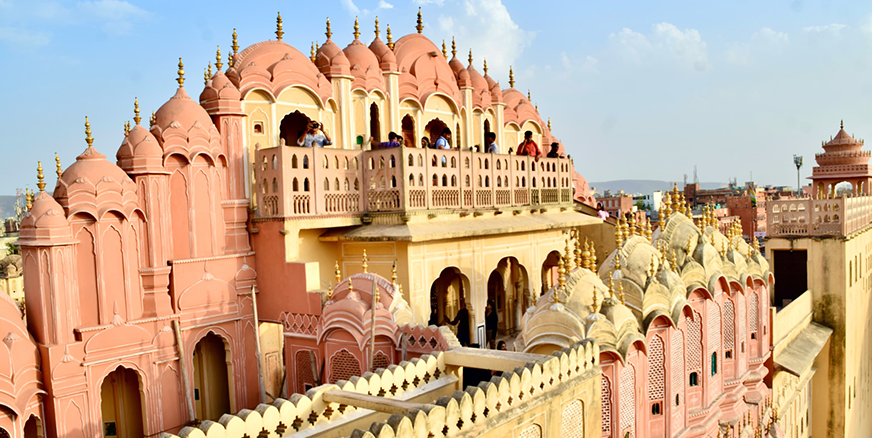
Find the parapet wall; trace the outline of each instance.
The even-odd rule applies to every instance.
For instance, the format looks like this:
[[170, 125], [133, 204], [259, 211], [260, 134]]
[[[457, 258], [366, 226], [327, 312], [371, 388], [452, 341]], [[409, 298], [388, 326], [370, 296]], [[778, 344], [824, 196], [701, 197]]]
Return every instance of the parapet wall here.
[[853, 197], [844, 196], [833, 199], [814, 199], [810, 198], [789, 200], [768, 201], [767, 206], [767, 229], [769, 237], [804, 236], [819, 236], [844, 237], [856, 232], [872, 223], [872, 196], [859, 196]]
[[[445, 352], [429, 355], [334, 384], [321, 385], [308, 391], [306, 395], [295, 394], [288, 400], [278, 399], [271, 404], [261, 404], [254, 410], [243, 410], [236, 414], [224, 414], [218, 422], [206, 421], [196, 427], [184, 427], [177, 436], [221, 438], [311, 436], [406, 437], [508, 436], [512, 430], [526, 431], [525, 436], [600, 436], [600, 388], [599, 347], [591, 340], [584, 340], [570, 347], [496, 376], [478, 385], [461, 390], [462, 368], [451, 364]], [[371, 410], [328, 401], [340, 392], [363, 395], [376, 404], [407, 406], [400, 411], [391, 408]], [[160, 438], [176, 438], [170, 434], [162, 434]], [[368, 422], [368, 427], [358, 427]]]

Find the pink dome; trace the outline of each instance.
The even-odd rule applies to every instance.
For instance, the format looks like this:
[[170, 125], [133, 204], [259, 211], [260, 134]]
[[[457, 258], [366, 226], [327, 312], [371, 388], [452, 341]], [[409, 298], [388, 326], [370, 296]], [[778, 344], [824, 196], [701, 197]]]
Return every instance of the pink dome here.
[[403, 37], [395, 44], [394, 50], [398, 63], [398, 67], [401, 73], [408, 72], [416, 78], [418, 90], [418, 97], [424, 101], [428, 95], [437, 92], [442, 92], [458, 102], [460, 96], [457, 79], [442, 54], [435, 44], [421, 34], [411, 34]]
[[469, 73], [458, 58], [455, 56], [447, 63], [453, 72], [457, 81], [459, 87], [471, 86], [471, 78]]
[[491, 95], [492, 103], [502, 103], [502, 92], [499, 86], [499, 83], [494, 80], [487, 74], [484, 77], [487, 82], [488, 86], [488, 91], [489, 89]]
[[285, 86], [299, 84], [307, 87], [316, 92], [323, 101], [332, 96], [332, 87], [330, 83], [308, 57], [293, 47], [281, 41], [272, 40], [254, 44], [236, 55], [234, 66], [227, 71], [226, 76], [239, 90], [242, 95], [255, 88], [266, 88], [275, 93]]
[[61, 205], [53, 198], [42, 190], [37, 194], [30, 210], [21, 221], [20, 236], [20, 245], [38, 245], [52, 243], [72, 243], [72, 232]]
[[322, 73], [329, 77], [336, 75], [350, 75], [350, 63], [343, 52], [332, 40], [328, 39], [318, 50], [316, 56], [315, 64]]
[[163, 152], [157, 140], [152, 133], [137, 123], [125, 138], [116, 155], [118, 166], [123, 169], [126, 173], [135, 174], [151, 171], [163, 171]]
[[510, 120], [507, 116], [505, 121], [514, 121], [520, 125], [531, 120], [537, 123], [544, 130], [544, 124], [535, 108], [521, 92], [514, 88], [503, 90], [503, 101], [506, 105], [506, 109], [510, 109], [516, 116], [516, 120]]
[[190, 130], [198, 122], [204, 130], [214, 126], [210, 117], [203, 107], [199, 104], [191, 99], [184, 88], [180, 87], [172, 98], [159, 108], [155, 114], [155, 127], [159, 127], [161, 131], [167, 130], [173, 122], [178, 122], [185, 131]]
[[397, 71], [397, 59], [393, 52], [379, 37], [376, 37], [370, 45], [369, 48], [371, 52], [375, 55], [378, 60], [383, 71]]
[[466, 70], [468, 73], [470, 80], [470, 85], [474, 88], [472, 93], [473, 97], [473, 105], [486, 108], [491, 106], [491, 101], [490, 88], [484, 77], [470, 64]]
[[230, 100], [237, 101], [241, 99], [241, 95], [239, 91], [227, 76], [219, 70], [212, 78], [209, 84], [204, 89], [199, 98], [201, 104], [205, 104], [209, 102], [220, 100]]
[[108, 177], [119, 183], [123, 183], [125, 181], [132, 182], [126, 173], [120, 168], [114, 164], [106, 160], [106, 156], [100, 153], [94, 148], [89, 146], [85, 151], [76, 158], [76, 162], [69, 166], [63, 173], [60, 181], [68, 186], [75, 184], [80, 179], [84, 179], [94, 184]]
[[351, 89], [360, 88], [369, 91], [376, 89], [383, 90], [383, 86], [384, 82], [379, 61], [374, 53], [357, 39], [352, 42], [343, 51], [350, 64], [350, 69], [351, 75], [355, 78]]

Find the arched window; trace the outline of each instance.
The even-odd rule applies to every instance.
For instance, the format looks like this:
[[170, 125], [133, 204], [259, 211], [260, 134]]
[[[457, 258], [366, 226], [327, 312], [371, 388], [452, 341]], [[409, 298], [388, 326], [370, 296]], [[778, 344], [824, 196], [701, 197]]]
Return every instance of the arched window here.
[[423, 167], [424, 166], [423, 161], [423, 157], [420, 153], [418, 156], [418, 165], [419, 167]]
[[373, 157], [371, 157], [369, 161], [369, 169], [371, 170], [375, 168], [375, 162]]
[[344, 170], [348, 170], [349, 168], [349, 162], [348, 157], [345, 157], [344, 160]]
[[262, 191], [264, 194], [268, 193], [268, 181], [265, 179], [264, 178], [262, 185]]
[[324, 189], [325, 191], [329, 191], [330, 187], [329, 180], [330, 179], [326, 178], [324, 180]]
[[340, 168], [340, 163], [339, 158], [340, 157], [336, 156], [334, 158], [334, 165], [337, 170]]
[[298, 168], [298, 159], [296, 155], [293, 155], [291, 161], [291, 167], [295, 169]]
[[410, 166], [414, 166], [414, 156], [411, 154], [409, 154], [408, 159], [408, 165]]
[[531, 171], [536, 171], [536, 162], [534, 161], [535, 162], [531, 162]]
[[536, 178], [534, 177], [532, 178], [531, 179], [532, 188], [536, 188]]
[[345, 191], [349, 191], [349, 180], [346, 178], [344, 181], [344, 189]]
[[525, 171], [525, 162], [523, 161], [522, 160], [520, 164], [521, 168], [521, 171]]
[[390, 166], [391, 168], [395, 168], [396, 166], [396, 160], [395, 156], [392, 155], [390, 158]]
[[452, 187], [456, 187], [457, 185], [457, 180], [456, 175], [452, 175], [451, 180], [451, 185]]
[[354, 190], [357, 191], [359, 190], [359, 180], [356, 178], [355, 177], [354, 184]]
[[337, 191], [341, 190], [340, 189], [340, 184], [338, 178], [335, 178], [334, 185], [334, 189]]
[[355, 157], [352, 162], [353, 162], [353, 168], [354, 170], [358, 170], [358, 159]]
[[484, 169], [489, 169], [489, 159], [485, 158], [484, 161]]
[[296, 178], [294, 178], [292, 182], [292, 189], [294, 192], [298, 192], [299, 190], [299, 186], [298, 179]]
[[309, 167], [309, 163], [308, 156], [303, 155], [305, 156], [303, 156], [302, 168], [304, 169], [308, 169]]
[[479, 175], [478, 178], [478, 187], [482, 187], [483, 183], [483, 179], [481, 175]]
[[264, 171], [268, 169], [268, 160], [266, 156], [263, 157], [262, 170]]
[[497, 170], [501, 170], [501, 162], [500, 160], [496, 160], [496, 168]]
[[478, 158], [478, 168], [481, 169], [482, 169], [482, 159], [480, 158]]
[[397, 183], [396, 176], [392, 176], [391, 179], [391, 186], [392, 188], [396, 188], [397, 187]]
[[277, 169], [277, 159], [276, 155], [272, 155], [272, 169]]
[[470, 175], [466, 175], [465, 178], [465, 185], [466, 187], [470, 187], [471, 183], [471, 180]]
[[432, 167], [436, 167], [437, 165], [437, 159], [435, 155], [432, 156], [431, 165]]
[[304, 192], [309, 192], [309, 182], [308, 178], [305, 178], [304, 181], [303, 188]]
[[691, 372], [689, 376], [689, 386], [694, 387], [699, 385], [698, 378], [698, 373], [696, 372]]
[[419, 174], [419, 183], [418, 185], [422, 187], [424, 186], [424, 181], [423, 174]]
[[521, 187], [526, 187], [526, 181], [525, 177], [521, 177]]
[[442, 186], [445, 187], [448, 185], [447, 182], [447, 175], [443, 175], [442, 178]]
[[503, 177], [504, 181], [504, 187], [509, 187], [509, 180], [507, 176], [505, 176]]
[[413, 174], [409, 174], [409, 185], [413, 187], [415, 186], [415, 179]]
[[384, 157], [381, 157], [379, 163], [379, 167], [380, 169], [384, 169], [385, 167], [385, 161]]
[[437, 185], [438, 187], [438, 176], [435, 174], [433, 174], [432, 181], [432, 186], [436, 187]]
[[329, 169], [329, 161], [328, 157], [325, 156], [323, 159], [323, 168], [325, 169]]
[[469, 157], [467, 157], [464, 159], [465, 163], [465, 168], [469, 169], [470, 167], [470, 161]]
[[386, 188], [386, 182], [385, 177], [381, 177], [380, 180], [380, 188], [382, 189]]
[[489, 176], [485, 176], [485, 187], [490, 187], [489, 184]]

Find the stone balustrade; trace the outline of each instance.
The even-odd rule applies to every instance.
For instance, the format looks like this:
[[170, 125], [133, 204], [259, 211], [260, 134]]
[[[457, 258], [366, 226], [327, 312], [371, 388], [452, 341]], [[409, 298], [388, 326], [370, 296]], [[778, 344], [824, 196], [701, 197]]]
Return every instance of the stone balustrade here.
[[573, 201], [573, 169], [571, 159], [543, 158], [538, 160], [525, 156], [480, 153], [468, 151], [402, 148], [361, 151], [326, 148], [276, 147], [258, 150], [256, 159], [257, 213], [259, 217], [288, 217], [329, 216], [385, 212], [407, 212], [419, 210], [447, 210], [559, 205], [570, 205]]
[[815, 199], [807, 198], [803, 199], [771, 201], [767, 202], [767, 228], [769, 236], [835, 236], [842, 237], [847, 236], [869, 225], [872, 221], [872, 196], [861, 196], [853, 197], [844, 196], [833, 199]]
[[[278, 399], [271, 404], [261, 404], [254, 410], [245, 409], [234, 415], [225, 413], [218, 422], [204, 421], [196, 427], [184, 427], [177, 436], [188, 438], [200, 437], [219, 438], [309, 436], [394, 437], [425, 437], [482, 436], [484, 424], [488, 424], [486, 436], [503, 436], [519, 415], [534, 408], [556, 412], [570, 398], [583, 396], [591, 409], [598, 408], [600, 372], [598, 363], [599, 347], [591, 340], [583, 340], [550, 356], [529, 355], [491, 350], [482, 350], [484, 367], [488, 355], [505, 355], [509, 363], [512, 357], [537, 356], [536, 360], [502, 373], [478, 385], [459, 390], [460, 368], [452, 363], [448, 351], [427, 355], [336, 384], [326, 384], [309, 390], [305, 395], [295, 394], [288, 400]], [[566, 427], [587, 420], [583, 416], [564, 419], [562, 428], [547, 429], [548, 424], [539, 425], [543, 436], [562, 436]], [[599, 422], [584, 427], [592, 432], [591, 436], [599, 433]], [[176, 438], [173, 434], [163, 433], [160, 438]], [[368, 427], [343, 428], [349, 424]], [[598, 414], [590, 417], [598, 421]]]

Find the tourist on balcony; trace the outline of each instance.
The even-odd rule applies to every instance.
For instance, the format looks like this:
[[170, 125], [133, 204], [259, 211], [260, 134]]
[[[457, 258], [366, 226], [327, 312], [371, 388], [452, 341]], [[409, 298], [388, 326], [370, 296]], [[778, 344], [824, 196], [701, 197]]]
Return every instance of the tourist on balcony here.
[[532, 139], [532, 135], [533, 135], [531, 131], [526, 131], [524, 135], [524, 141], [518, 145], [518, 150], [517, 155], [524, 156], [529, 156], [534, 157], [538, 159], [542, 154], [536, 142]]
[[305, 147], [322, 147], [326, 145], [332, 145], [332, 141], [327, 132], [321, 130], [321, 124], [316, 121], [310, 121], [307, 125], [307, 129], [298, 139], [298, 145]]
[[448, 323], [457, 326], [457, 338], [461, 345], [465, 347], [469, 346], [470, 339], [469, 332], [469, 311], [468, 311], [464, 300], [460, 300], [460, 309], [453, 320]]
[[486, 148], [486, 152], [488, 153], [499, 154], [499, 147], [495, 142], [496, 138], [496, 134], [493, 132], [487, 132], [485, 135]]
[[394, 132], [390, 132], [388, 136], [389, 140], [388, 142], [377, 142], [374, 137], [370, 137], [371, 150], [393, 148], [399, 147], [401, 144], [401, 137]]
[[597, 204], [597, 215], [600, 219], [605, 220], [609, 217], [609, 213], [604, 210], [603, 205], [601, 202]]
[[554, 141], [551, 145], [551, 149], [549, 153], [547, 154], [547, 158], [561, 158], [561, 157], [558, 151], [559, 149], [559, 143], [555, 142]]
[[486, 306], [485, 324], [487, 339], [487, 348], [495, 348], [498, 325], [498, 317], [493, 300], [488, 300]]
[[451, 132], [449, 128], [444, 128], [439, 138], [436, 142], [436, 149], [449, 150], [452, 148], [450, 143], [451, 137]]
[[497, 346], [497, 350], [503, 351], [507, 351], [507, 346], [506, 342], [501, 340], [501, 341], [498, 342]]
[[428, 149], [426, 148], [431, 148], [433, 147], [430, 142], [429, 138], [427, 136], [423, 136], [421, 139], [421, 148]]

